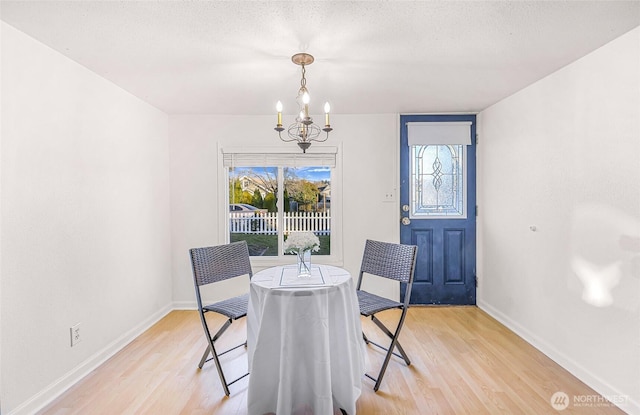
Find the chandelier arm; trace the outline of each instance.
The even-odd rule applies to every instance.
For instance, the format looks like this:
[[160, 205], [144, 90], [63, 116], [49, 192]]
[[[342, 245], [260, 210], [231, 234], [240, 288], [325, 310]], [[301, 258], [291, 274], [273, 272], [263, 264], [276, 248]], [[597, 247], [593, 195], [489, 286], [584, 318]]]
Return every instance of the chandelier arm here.
[[292, 137], [286, 138], [281, 135], [281, 132], [285, 129], [281, 129], [275, 128], [274, 130], [278, 131], [279, 138], [284, 142], [300, 141], [296, 138]]
[[312, 141], [320, 142], [324, 142], [328, 139], [329, 133], [329, 131], [325, 131], [326, 133], [325, 137], [321, 139], [317, 138]]

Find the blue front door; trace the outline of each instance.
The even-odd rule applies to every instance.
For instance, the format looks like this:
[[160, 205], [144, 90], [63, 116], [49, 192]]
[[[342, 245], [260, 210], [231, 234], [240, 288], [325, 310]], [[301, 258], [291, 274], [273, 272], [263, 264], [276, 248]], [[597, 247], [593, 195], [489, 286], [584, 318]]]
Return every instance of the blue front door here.
[[[418, 245], [418, 253], [415, 276], [410, 300], [411, 304], [445, 304], [468, 305], [476, 303], [476, 206], [475, 153], [476, 115], [401, 115], [400, 120], [401, 131], [400, 172], [400, 200], [402, 222], [400, 236], [401, 243]], [[470, 144], [454, 145], [450, 144], [409, 145], [408, 132], [408, 123], [454, 123], [469, 122]]]

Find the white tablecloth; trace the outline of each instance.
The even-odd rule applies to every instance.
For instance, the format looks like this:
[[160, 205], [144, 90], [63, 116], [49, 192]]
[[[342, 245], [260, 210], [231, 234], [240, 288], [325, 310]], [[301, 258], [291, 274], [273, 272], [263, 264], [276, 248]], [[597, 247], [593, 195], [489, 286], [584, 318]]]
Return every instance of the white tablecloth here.
[[342, 268], [320, 265], [312, 265], [312, 278], [305, 280], [297, 278], [295, 266], [275, 267], [256, 273], [251, 280], [250, 297], [247, 317], [249, 370], [248, 405], [248, 415], [260, 415], [272, 413], [279, 415], [299, 414], [329, 415], [339, 408], [346, 410], [349, 415], [355, 414], [355, 403], [361, 393], [362, 377], [365, 372], [366, 358], [355, 286], [350, 274]]

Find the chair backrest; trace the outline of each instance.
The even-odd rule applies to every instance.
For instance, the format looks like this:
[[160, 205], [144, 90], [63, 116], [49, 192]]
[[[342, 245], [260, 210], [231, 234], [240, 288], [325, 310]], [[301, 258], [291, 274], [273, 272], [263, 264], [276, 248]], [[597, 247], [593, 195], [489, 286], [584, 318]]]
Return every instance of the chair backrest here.
[[250, 260], [248, 248], [246, 241], [241, 241], [223, 245], [190, 249], [190, 253], [195, 285], [200, 286], [232, 278], [243, 275], [249, 275], [250, 279], [253, 275]]
[[413, 281], [417, 250], [417, 246], [367, 240], [365, 246], [357, 288], [360, 289], [363, 275], [365, 273], [399, 281], [411, 285]]

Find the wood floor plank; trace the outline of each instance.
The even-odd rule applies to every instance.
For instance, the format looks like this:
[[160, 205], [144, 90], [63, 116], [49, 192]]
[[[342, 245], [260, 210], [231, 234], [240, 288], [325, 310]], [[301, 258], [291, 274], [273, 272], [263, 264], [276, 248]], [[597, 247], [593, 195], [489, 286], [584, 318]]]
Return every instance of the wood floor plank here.
[[[378, 393], [373, 391], [373, 381], [363, 377], [363, 390], [357, 405], [358, 414], [387, 415], [442, 414], [489, 414], [559, 414], [551, 405], [550, 399], [555, 392], [562, 391], [569, 396], [598, 396], [594, 391], [523, 340], [476, 307], [412, 307], [408, 313], [400, 340], [412, 361], [408, 367], [401, 360], [393, 357]], [[197, 365], [206, 345], [198, 315], [195, 311], [173, 311], [151, 328], [41, 411], [45, 415], [112, 414], [199, 414], [247, 415], [247, 377], [230, 386], [231, 396], [225, 397], [212, 361], [199, 370]], [[224, 356], [222, 361], [229, 378], [235, 378], [247, 370], [245, 349], [241, 348]], [[571, 404], [561, 414], [612, 415], [625, 413], [611, 404], [588, 407], [575, 407]], [[223, 348], [243, 342], [247, 337], [244, 320], [233, 323], [221, 340]], [[369, 374], [376, 375], [384, 357], [383, 351], [368, 346]], [[363, 329], [373, 341], [385, 342], [385, 338], [370, 320], [362, 318]], [[391, 323], [398, 316], [394, 310], [379, 315], [382, 321]], [[215, 327], [223, 323], [222, 319], [213, 318], [211, 322]]]

